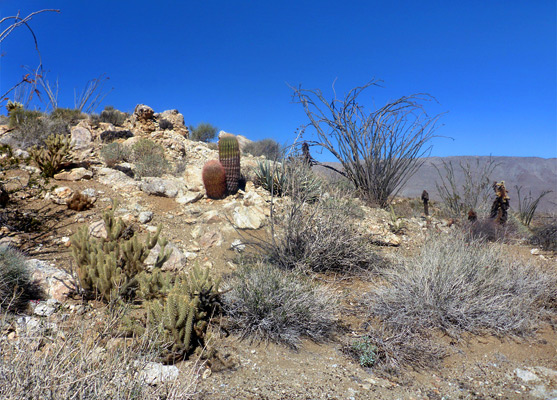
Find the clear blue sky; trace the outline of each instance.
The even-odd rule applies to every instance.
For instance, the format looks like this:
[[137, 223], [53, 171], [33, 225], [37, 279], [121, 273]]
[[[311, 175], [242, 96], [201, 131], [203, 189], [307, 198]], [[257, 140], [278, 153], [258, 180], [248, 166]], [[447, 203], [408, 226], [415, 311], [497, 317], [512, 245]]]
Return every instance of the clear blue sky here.
[[[0, 0], [1, 17], [13, 15], [20, 9], [22, 15], [47, 7], [61, 9], [60, 14], [47, 13], [36, 16], [30, 23], [38, 38], [44, 66], [52, 80], [60, 78], [59, 106], [73, 107], [74, 88], [81, 90], [87, 81], [104, 73], [109, 77], [106, 88], [115, 88], [104, 101], [124, 111], [132, 111], [137, 103], [144, 103], [159, 111], [176, 108], [183, 114], [188, 125], [207, 121], [224, 130], [256, 140], [270, 137], [282, 143], [293, 142], [296, 128], [307, 121], [300, 105], [292, 103], [288, 83], [309, 88], [320, 88], [331, 97], [331, 84], [337, 78], [336, 91], [342, 93], [373, 78], [384, 80], [384, 88], [369, 89], [361, 100], [370, 107], [407, 94], [427, 91], [439, 101], [425, 106], [431, 114], [447, 111], [438, 134], [455, 138], [434, 140], [433, 156], [484, 155], [557, 157], [557, 44], [555, 0], [407, 1], [231, 1], [158, 1]], [[21, 28], [4, 41], [1, 48], [0, 89], [5, 90], [23, 74], [22, 65], [34, 66], [38, 62], [30, 33]]]

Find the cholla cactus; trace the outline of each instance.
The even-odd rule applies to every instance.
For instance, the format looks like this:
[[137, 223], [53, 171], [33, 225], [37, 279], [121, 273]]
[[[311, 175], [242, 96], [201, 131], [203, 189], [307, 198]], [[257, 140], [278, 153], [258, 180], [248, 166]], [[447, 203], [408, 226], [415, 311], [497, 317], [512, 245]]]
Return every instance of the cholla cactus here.
[[58, 134], [56, 135], [52, 134], [45, 140], [46, 147], [44, 148], [33, 147], [30, 152], [32, 157], [38, 165], [44, 177], [50, 178], [61, 169], [63, 163], [69, 161], [70, 157], [70, 152], [71, 146], [69, 137]]
[[234, 135], [229, 134], [225, 134], [220, 137], [218, 144], [219, 152], [219, 160], [224, 168], [226, 177], [227, 190], [229, 194], [233, 194], [237, 192], [241, 175], [240, 168], [240, 150], [238, 140]]
[[17, 110], [23, 110], [23, 104], [16, 101], [11, 101], [10, 99], [7, 103], [6, 107], [8, 114], [8, 115]]
[[[115, 219], [112, 211], [107, 211], [103, 216], [108, 238], [99, 240], [90, 237], [86, 226], [82, 227], [71, 239], [72, 247], [72, 255], [77, 264], [77, 274], [81, 288], [86, 296], [98, 295], [101, 299], [107, 302], [133, 297], [138, 286], [141, 274], [146, 272], [144, 262], [150, 251], [159, 242], [161, 249], [155, 263], [155, 270], [159, 270], [169, 257], [171, 253], [165, 251], [166, 241], [158, 238], [162, 227], [160, 224], [153, 238], [149, 235], [145, 243], [140, 243], [135, 235], [130, 240], [122, 240], [122, 234], [125, 229], [121, 219]], [[153, 287], [159, 287], [152, 282]]]

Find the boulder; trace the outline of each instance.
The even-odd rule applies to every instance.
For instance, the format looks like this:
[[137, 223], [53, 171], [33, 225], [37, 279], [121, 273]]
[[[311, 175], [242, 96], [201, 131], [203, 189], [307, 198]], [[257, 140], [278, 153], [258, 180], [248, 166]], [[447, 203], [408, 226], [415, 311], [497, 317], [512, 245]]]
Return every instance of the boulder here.
[[111, 187], [115, 190], [128, 190], [137, 189], [139, 183], [124, 173], [120, 171], [114, 169], [108, 168], [99, 168], [97, 171], [98, 179], [100, 183]]
[[184, 188], [184, 186], [181, 181], [154, 177], [146, 177], [141, 180], [140, 186], [140, 190], [148, 194], [153, 195], [171, 198], [176, 198]]
[[29, 269], [33, 280], [37, 281], [47, 297], [60, 301], [64, 301], [73, 286], [73, 280], [70, 274], [62, 270], [50, 265], [44, 261], [36, 259], [31, 259], [26, 262]]
[[154, 110], [150, 107], [146, 105], [142, 104], [138, 104], [135, 108], [133, 115], [134, 119], [137, 121], [145, 121], [153, 119], [154, 115]]
[[173, 365], [163, 365], [162, 363], [150, 362], [142, 369], [139, 375], [140, 380], [145, 383], [149, 385], [154, 386], [166, 383], [177, 379], [180, 373], [179, 369]]
[[185, 125], [184, 118], [182, 114], [178, 112], [179, 111], [175, 109], [173, 110], [166, 110], [161, 113], [158, 114], [159, 121], [160, 119], [164, 119], [172, 123], [174, 127], [174, 129], [181, 127], [185, 127]]
[[263, 211], [258, 207], [249, 207], [241, 206], [235, 208], [233, 214], [233, 219], [234, 223], [238, 229], [258, 229], [262, 227], [265, 220], [265, 215]]
[[[187, 264], [187, 257], [175, 244], [168, 242], [165, 248], [165, 252], [171, 251], [170, 257], [166, 263], [164, 263], [161, 269], [164, 271], [174, 271], [178, 272], [183, 270]], [[157, 243], [150, 252], [148, 256], [145, 261], [145, 264], [152, 267], [155, 263], [158, 256], [160, 252], [160, 245]]]
[[71, 145], [74, 150], [82, 150], [91, 147], [92, 141], [92, 134], [90, 130], [84, 127], [80, 126], [76, 126], [71, 129]]
[[93, 172], [81, 167], [80, 167], [81, 168], [76, 168], [69, 171], [65, 171], [58, 173], [54, 175], [54, 179], [58, 180], [73, 181], [78, 181], [84, 179], [91, 179], [93, 176]]

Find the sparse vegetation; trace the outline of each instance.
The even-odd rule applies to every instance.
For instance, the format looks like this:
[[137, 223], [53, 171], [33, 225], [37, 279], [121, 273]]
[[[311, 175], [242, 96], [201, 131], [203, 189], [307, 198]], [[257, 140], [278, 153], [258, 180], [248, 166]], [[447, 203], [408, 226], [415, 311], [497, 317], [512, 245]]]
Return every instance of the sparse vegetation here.
[[330, 152], [342, 165], [343, 171], [338, 171], [352, 181], [362, 197], [366, 200], [384, 207], [423, 163], [423, 159], [429, 152], [428, 142], [433, 138], [439, 116], [429, 117], [424, 110], [422, 103], [432, 98], [426, 95], [412, 95], [399, 98], [374, 111], [368, 112], [358, 100], [359, 95], [371, 86], [378, 86], [374, 80], [362, 86], [350, 90], [343, 99], [327, 100], [320, 90], [310, 90], [292, 87], [294, 100], [302, 105], [310, 122], [304, 129], [311, 126], [315, 131], [318, 138], [317, 144]]
[[321, 341], [327, 338], [334, 329], [336, 319], [337, 303], [330, 289], [312, 284], [306, 278], [295, 273], [281, 270], [269, 264], [258, 264], [254, 265], [245, 265], [239, 269], [229, 284], [231, 289], [225, 296], [225, 309], [230, 318], [230, 324], [244, 337], [274, 341], [284, 343], [295, 348], [299, 346], [302, 337], [307, 337], [316, 341]]
[[124, 146], [120, 143], [116, 142], [112, 142], [105, 145], [100, 149], [100, 154], [107, 166], [111, 168], [120, 163], [127, 161], [130, 157], [130, 153], [129, 149]]
[[196, 127], [192, 126], [189, 127], [190, 137], [189, 135], [190, 140], [196, 141], [209, 142], [215, 139], [218, 131], [217, 127], [216, 127], [209, 123], [201, 122]]
[[434, 236], [429, 237], [417, 258], [405, 261], [386, 275], [389, 285], [374, 292], [371, 314], [382, 319], [383, 323], [396, 332], [410, 331], [423, 334], [432, 329], [437, 329], [457, 338], [467, 331], [475, 334], [488, 333], [500, 336], [509, 335], [523, 336], [532, 333], [537, 327], [541, 318], [549, 313], [556, 315], [555, 302], [557, 298], [557, 275], [505, 256], [498, 247], [477, 241], [467, 241], [461, 234], [446, 237]]
[[[286, 269], [300, 269], [315, 271], [355, 272], [359, 270], [372, 270], [377, 268], [383, 263], [372, 249], [369, 240], [360, 232], [354, 222], [350, 200], [337, 193], [331, 191], [319, 201], [314, 188], [308, 189], [306, 176], [293, 174], [287, 190], [290, 195], [280, 208], [273, 206], [273, 215], [270, 222], [271, 231], [268, 239], [257, 243], [271, 263]], [[325, 189], [319, 185], [320, 193], [324, 193]]]
[[17, 250], [5, 245], [0, 245], [0, 311], [11, 311], [20, 312], [25, 310], [30, 299], [37, 299], [40, 295], [39, 290], [33, 282], [29, 271], [26, 265], [25, 257]]
[[518, 200], [518, 217], [524, 225], [529, 226], [532, 220], [537, 209], [539, 203], [542, 198], [553, 191], [547, 190], [543, 191], [536, 197], [532, 196], [531, 191], [528, 195], [522, 196], [521, 193], [522, 188], [518, 186], [515, 186]]
[[248, 143], [243, 147], [242, 151], [257, 157], [261, 156], [265, 156], [269, 160], [277, 160], [281, 158], [283, 152], [281, 147], [279, 143], [272, 139], [264, 139], [262, 140]]
[[[474, 167], [469, 163], [463, 164], [459, 164], [460, 169], [456, 173], [452, 162], [443, 162], [443, 169], [436, 168], [439, 176], [439, 182], [436, 182], [436, 187], [444, 205], [451, 217], [461, 217], [471, 210], [478, 211], [480, 207], [487, 210], [489, 198], [492, 192], [492, 182], [491, 175], [497, 166], [493, 159], [489, 158], [487, 162], [481, 164], [478, 158]], [[460, 186], [456, 183], [460, 181], [464, 181]]]
[[551, 217], [549, 221], [538, 227], [534, 228], [530, 241], [533, 245], [540, 246], [542, 249], [552, 251], [557, 251], [557, 218]]
[[134, 170], [139, 177], [159, 177], [168, 171], [170, 166], [168, 160], [166, 159], [165, 152], [163, 147], [148, 139], [142, 138], [132, 145], [131, 158], [135, 166], [135, 170]]
[[[65, 323], [63, 327], [52, 328], [53, 324], [41, 324], [38, 330], [29, 330], [16, 340], [1, 338], [0, 343], [2, 350], [0, 358], [0, 397], [5, 400], [34, 399], [71, 399], [75, 398], [94, 400], [114, 399], [121, 400], [181, 400], [193, 398], [195, 391], [195, 378], [199, 365], [195, 363], [187, 368], [182, 365], [178, 379], [167, 381], [154, 386], [145, 382], [144, 370], [149, 364], [158, 361], [158, 351], [155, 346], [156, 338], [151, 335], [145, 335], [135, 340], [110, 338], [110, 333], [120, 321], [121, 316], [115, 313], [108, 316], [99, 323], [86, 316]], [[0, 314], [0, 332], [9, 327], [12, 322], [5, 314]], [[107, 351], [107, 339], [112, 339], [112, 347]], [[96, 324], [103, 328], [98, 332], [91, 328]]]
[[76, 109], [62, 108], [56, 108], [51, 112], [50, 117], [53, 120], [59, 120], [67, 124], [68, 127], [75, 125], [81, 120], [85, 119], [87, 116]]
[[162, 130], [172, 130], [173, 128], [173, 124], [169, 121], [165, 119], [161, 119], [159, 122], [159, 128]]
[[105, 106], [104, 110], [100, 114], [98, 118], [99, 122], [109, 123], [115, 126], [119, 127], [123, 125], [125, 121], [129, 116], [129, 114], [120, 111], [109, 105], [110, 106]]

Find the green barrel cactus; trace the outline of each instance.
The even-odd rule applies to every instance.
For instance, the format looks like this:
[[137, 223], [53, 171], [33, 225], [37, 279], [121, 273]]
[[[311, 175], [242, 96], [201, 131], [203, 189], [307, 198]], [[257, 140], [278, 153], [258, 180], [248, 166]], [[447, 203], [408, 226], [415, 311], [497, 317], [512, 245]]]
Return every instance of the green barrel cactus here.
[[226, 184], [228, 193], [233, 194], [237, 192], [241, 175], [240, 168], [240, 150], [237, 138], [233, 135], [229, 134], [224, 134], [219, 140], [218, 146], [219, 150], [219, 160], [224, 168], [226, 176]]

